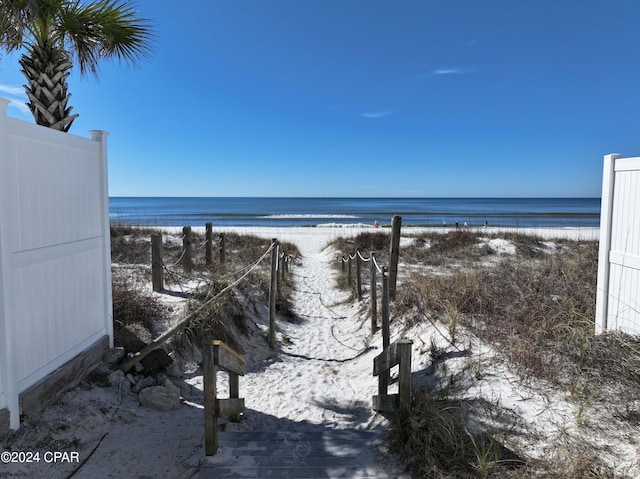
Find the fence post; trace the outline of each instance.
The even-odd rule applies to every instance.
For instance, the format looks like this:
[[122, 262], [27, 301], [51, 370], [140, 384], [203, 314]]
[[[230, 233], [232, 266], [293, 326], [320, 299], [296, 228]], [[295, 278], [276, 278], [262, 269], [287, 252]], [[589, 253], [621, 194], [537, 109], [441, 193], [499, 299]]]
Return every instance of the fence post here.
[[383, 269], [382, 280], [382, 324], [383, 346], [384, 351], [389, 347], [390, 343], [390, 337], [389, 302], [390, 304], [389, 295], [389, 268], [385, 266]]
[[185, 226], [183, 229], [183, 268], [185, 273], [190, 274], [193, 268], [192, 258], [191, 241], [191, 227]]
[[390, 300], [394, 301], [396, 297], [396, 291], [398, 267], [399, 255], [399, 250], [401, 227], [401, 216], [397, 215], [394, 215], [392, 221], [392, 236], [391, 240], [390, 263], [389, 294]]
[[600, 334], [607, 331], [607, 321], [610, 266], [609, 255], [611, 244], [613, 206], [615, 179], [615, 161], [621, 158], [621, 154], [611, 154], [604, 157], [602, 188], [602, 199], [600, 229], [600, 235], [598, 263], [596, 303], [595, 320], [595, 333]]
[[213, 224], [211, 222], [207, 222], [206, 225], [205, 237], [206, 241], [205, 248], [205, 264], [210, 267], [212, 263], [212, 228]]
[[371, 281], [370, 285], [371, 295], [371, 330], [372, 334], [375, 334], [377, 327], [377, 280], [376, 276], [377, 270], [375, 260], [375, 253], [373, 251], [370, 255], [371, 259], [371, 266], [370, 271]]
[[360, 254], [357, 250], [356, 253], [356, 284], [357, 296], [358, 300], [362, 299], [361, 276], [361, 258]]
[[408, 412], [411, 404], [412, 396], [412, 382], [411, 369], [412, 341], [405, 338], [398, 341], [397, 340], [399, 360], [399, 376], [398, 380], [399, 394], [399, 415], [402, 416]]
[[268, 341], [271, 349], [275, 349], [275, 337], [276, 333], [275, 326], [276, 304], [277, 292], [277, 275], [278, 253], [278, 243], [275, 237], [272, 241], [271, 264], [271, 276], [269, 296], [269, 322]]
[[347, 286], [350, 288], [353, 283], [352, 276], [352, 259], [351, 255], [348, 255], [348, 263]]
[[219, 255], [220, 267], [224, 267], [226, 259], [225, 237], [225, 233], [220, 233], [219, 236]]
[[204, 407], [205, 439], [205, 455], [210, 456], [216, 454], [218, 447], [218, 436], [217, 415], [215, 409], [217, 372], [218, 367], [214, 358], [214, 351], [215, 347], [211, 344], [203, 344], [203, 370], [204, 392]]
[[152, 267], [152, 290], [158, 292], [164, 290], [163, 279], [163, 254], [162, 233], [153, 233], [151, 236], [151, 245]]

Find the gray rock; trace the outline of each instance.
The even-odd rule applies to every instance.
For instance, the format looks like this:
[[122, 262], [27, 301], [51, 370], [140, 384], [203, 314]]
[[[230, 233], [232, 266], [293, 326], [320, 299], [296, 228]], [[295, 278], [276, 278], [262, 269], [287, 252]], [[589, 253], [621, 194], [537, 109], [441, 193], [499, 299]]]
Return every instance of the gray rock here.
[[125, 377], [124, 372], [121, 370], [116, 370], [109, 374], [108, 378], [112, 385], [118, 385], [124, 381], [126, 380]]
[[120, 362], [121, 362], [125, 355], [125, 350], [121, 347], [116, 347], [105, 352], [103, 356], [103, 361], [110, 366], [114, 366]]
[[170, 388], [163, 386], [153, 386], [141, 390], [139, 394], [139, 401], [142, 406], [161, 411], [167, 411], [177, 409], [180, 404], [180, 394], [176, 387]]
[[149, 387], [153, 386], [155, 383], [155, 381], [153, 377], [144, 377], [140, 379], [139, 379], [134, 386], [133, 385], [132, 391], [138, 393], [142, 390]]

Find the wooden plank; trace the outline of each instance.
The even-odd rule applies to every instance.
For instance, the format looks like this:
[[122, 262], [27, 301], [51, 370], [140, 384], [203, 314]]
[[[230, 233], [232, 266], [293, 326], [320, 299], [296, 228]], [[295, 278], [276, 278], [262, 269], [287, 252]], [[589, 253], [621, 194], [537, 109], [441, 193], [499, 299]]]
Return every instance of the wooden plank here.
[[388, 370], [397, 365], [399, 360], [397, 343], [393, 343], [386, 349], [384, 351], [374, 358], [374, 368], [373, 375], [376, 376]]
[[232, 418], [236, 417], [240, 414], [245, 411], [245, 403], [244, 398], [228, 398], [226, 399], [216, 399], [215, 402], [216, 411], [217, 415], [222, 416], [227, 416]]
[[246, 362], [244, 358], [223, 342], [218, 340], [205, 343], [212, 345], [214, 349], [214, 362], [224, 370], [239, 375], [244, 375], [245, 367]]
[[20, 416], [33, 417], [45, 408], [52, 404], [66, 391], [78, 384], [98, 363], [109, 346], [109, 336], [104, 336], [90, 347], [38, 382], [25, 390], [19, 395], [20, 411]]
[[412, 341], [404, 339], [397, 342], [399, 354], [399, 382], [399, 409], [402, 415], [408, 412], [411, 405], [412, 397], [411, 357], [412, 353]]
[[399, 403], [399, 394], [388, 394], [386, 395], [374, 395], [372, 398], [373, 410], [380, 412], [386, 412], [390, 413], [394, 412], [398, 409]]

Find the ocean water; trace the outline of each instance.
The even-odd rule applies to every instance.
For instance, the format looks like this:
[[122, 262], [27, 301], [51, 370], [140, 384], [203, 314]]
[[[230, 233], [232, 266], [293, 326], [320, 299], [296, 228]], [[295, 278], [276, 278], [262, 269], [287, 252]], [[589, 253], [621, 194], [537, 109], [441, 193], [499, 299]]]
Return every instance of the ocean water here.
[[203, 226], [208, 222], [221, 226], [313, 226], [329, 224], [373, 224], [376, 220], [382, 225], [390, 224], [394, 215], [402, 216], [402, 225], [429, 226], [441, 226], [444, 219], [452, 228], [457, 220], [461, 226], [466, 222], [472, 227], [482, 226], [486, 220], [490, 226], [529, 227], [598, 227], [600, 220], [600, 198], [328, 198], [192, 197], [110, 197], [109, 202], [111, 223], [116, 223], [155, 226]]

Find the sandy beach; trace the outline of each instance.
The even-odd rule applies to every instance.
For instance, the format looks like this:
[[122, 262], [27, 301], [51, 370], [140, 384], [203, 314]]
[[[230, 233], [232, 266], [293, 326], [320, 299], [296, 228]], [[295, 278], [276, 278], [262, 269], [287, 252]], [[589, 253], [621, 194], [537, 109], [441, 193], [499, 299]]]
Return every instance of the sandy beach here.
[[[242, 422], [225, 424], [225, 428], [238, 431], [315, 430], [326, 428], [337, 430], [389, 429], [388, 421], [371, 409], [371, 395], [376, 394], [377, 378], [372, 377], [372, 360], [382, 349], [380, 334], [371, 336], [367, 326], [368, 318], [357, 301], [347, 301], [349, 293], [336, 289], [334, 262], [336, 252], [326, 246], [334, 239], [373, 230], [369, 225], [342, 227], [326, 225], [321, 227], [243, 228], [214, 228], [215, 232], [234, 232], [295, 243], [302, 253], [293, 269], [294, 285], [293, 308], [297, 321], [278, 321], [278, 349], [275, 353], [267, 347], [262, 334], [266, 329], [266, 309], [257, 308], [250, 317], [256, 327], [240, 341], [247, 361], [247, 373], [240, 381], [240, 396], [245, 398], [246, 414]], [[176, 360], [168, 373], [169, 379], [180, 388], [181, 402], [179, 409], [161, 412], [140, 406], [137, 395], [120, 387], [79, 387], [65, 394], [58, 403], [44, 412], [41, 417], [26, 424], [8, 443], [11, 451], [54, 450], [79, 453], [80, 463], [60, 463], [2, 464], [0, 476], [8, 478], [45, 477], [55, 479], [76, 478], [196, 478], [204, 460], [203, 438], [202, 373], [196, 362]], [[547, 447], [561, 429], [575, 431], [575, 406], [560, 392], [547, 389], [541, 390], [517, 380], [514, 374], [499, 361], [497, 352], [477, 339], [469, 338], [476, 360], [484, 362], [492, 373], [475, 383], [468, 393], [498, 401], [517, 413], [522, 421], [539, 439], [523, 440], [522, 449], [534, 457], [548, 453]], [[439, 338], [429, 322], [403, 330], [401, 320], [392, 327], [392, 342], [402, 333], [414, 341], [412, 366], [418, 377], [431, 366], [427, 347]], [[489, 228], [489, 232], [511, 231], [534, 234], [549, 240], [556, 238], [591, 240], [598, 238], [598, 228], [562, 229], [499, 229]], [[380, 449], [377, 453], [379, 477], [408, 477], [395, 458]], [[620, 449], [612, 456], [628, 458], [622, 470], [638, 471], [637, 446], [620, 442]], [[422, 232], [418, 228], [403, 229], [404, 238]], [[453, 369], [467, 358], [452, 359], [448, 366]], [[609, 430], [603, 439], [611, 441], [617, 432]], [[167, 235], [179, 229], [166, 228]]]

